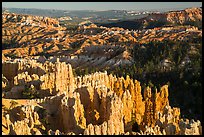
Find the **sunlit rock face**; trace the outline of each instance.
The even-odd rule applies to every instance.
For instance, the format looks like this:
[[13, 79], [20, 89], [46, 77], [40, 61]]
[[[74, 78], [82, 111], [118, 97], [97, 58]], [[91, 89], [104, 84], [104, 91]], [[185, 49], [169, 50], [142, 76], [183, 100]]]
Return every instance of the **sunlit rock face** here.
[[[72, 66], [64, 62], [60, 62], [58, 58], [56, 62], [50, 62], [45, 59], [42, 64], [38, 58], [35, 60], [28, 60], [24, 59], [20, 60], [7, 61], [2, 64], [2, 87], [3, 91], [2, 98], [2, 134], [13, 135], [39, 135], [43, 134], [56, 135], [77, 135], [81, 134], [90, 135], [163, 135], [198, 135], [202, 134], [202, 129], [201, 122], [181, 118], [179, 108], [173, 108], [169, 105], [168, 94], [169, 96], [167, 84], [155, 91], [149, 87], [142, 89], [139, 81], [133, 80], [128, 76], [125, 78], [107, 74], [107, 72], [98, 72], [83, 76], [74, 76], [73, 73]], [[34, 98], [29, 98], [32, 96], [24, 96], [25, 92], [34, 95]], [[144, 94], [142, 94], [142, 90], [144, 90]], [[38, 93], [36, 97], [34, 93]]]
[[[73, 34], [68, 31], [66, 27], [59, 26], [59, 20], [53, 18], [21, 14], [2, 13], [2, 57], [3, 60], [6, 60], [8, 56], [11, 57], [13, 56], [18, 57], [27, 57], [39, 55], [68, 55], [67, 51], [72, 54], [79, 55], [91, 56], [95, 53], [90, 54], [89, 55], [90, 51], [94, 51], [96, 46], [109, 45], [107, 46], [116, 45], [129, 45], [132, 43], [146, 43], [152, 41], [174, 40], [185, 41], [195, 35], [202, 36], [202, 30], [200, 30], [196, 27], [192, 26], [184, 26], [185, 23], [194, 22], [202, 22], [202, 8], [186, 8], [188, 9], [157, 14], [151, 14], [146, 17], [141, 19], [141, 22], [145, 24], [144, 22], [159, 21], [166, 22], [174, 24], [180, 24], [180, 26], [174, 25], [171, 27], [164, 27], [166, 26], [151, 29], [135, 30], [131, 30], [115, 27], [110, 28], [99, 26], [92, 24], [89, 26], [85, 26], [83, 25], [79, 26]], [[110, 63], [110, 65], [119, 64], [131, 64], [131, 57], [118, 54], [112, 57], [111, 52], [107, 50], [103, 55], [98, 55], [101, 59], [102, 57], [106, 58], [113, 57], [109, 61], [102, 63], [106, 65]], [[78, 48], [79, 49], [76, 51], [72, 49]], [[104, 51], [100, 50], [101, 54]], [[88, 47], [90, 50], [85, 49]], [[110, 48], [114, 50], [116, 49]], [[90, 57], [96, 59], [96, 58]]]
[[202, 21], [202, 8], [188, 8], [186, 9], [181, 11], [177, 11], [171, 12], [167, 14], [167, 21], [174, 23], [178, 23], [182, 24], [188, 21]]

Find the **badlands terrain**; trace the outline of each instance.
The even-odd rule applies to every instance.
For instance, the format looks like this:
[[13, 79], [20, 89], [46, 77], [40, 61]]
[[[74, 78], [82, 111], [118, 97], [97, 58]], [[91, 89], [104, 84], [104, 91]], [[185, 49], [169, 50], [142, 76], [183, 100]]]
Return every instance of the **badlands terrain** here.
[[[171, 25], [133, 30], [120, 27], [110, 27], [98, 26], [92, 23], [86, 24], [81, 23], [75, 28], [71, 29], [60, 25], [59, 20], [53, 18], [21, 14], [9, 13], [2, 13], [2, 125], [2, 134], [5, 135], [202, 135], [201, 114], [202, 106], [200, 106], [202, 100], [199, 80], [200, 71], [201, 49], [202, 29], [194, 25], [182, 25], [186, 20], [191, 21], [202, 21], [202, 8], [185, 9], [190, 14], [178, 14], [184, 11], [176, 11], [165, 15], [173, 25]], [[140, 76], [140, 69], [151, 65], [151, 60], [148, 65], [143, 65], [140, 61], [145, 60], [148, 54], [142, 52], [150, 50], [152, 54], [155, 49], [151, 49], [151, 44], [153, 43], [164, 45], [170, 43], [177, 45], [184, 43], [184, 47], [172, 47], [178, 49], [181, 55], [174, 62], [174, 57], [170, 58], [171, 52], [166, 53], [169, 49], [175, 52], [170, 47], [166, 50], [161, 49], [158, 61], [158, 70], [164, 74], [172, 72], [179, 67], [183, 73], [179, 75], [182, 81], [185, 77], [183, 74], [191, 72], [195, 76], [197, 81], [193, 81], [194, 76], [190, 81], [184, 81], [186, 91], [178, 90], [170, 92], [170, 88], [173, 84], [160, 82], [160, 86], [152, 86], [152, 83], [146, 85], [141, 78], [149, 72], [154, 72], [154, 67], [149, 68]], [[180, 96], [176, 97], [177, 94], [182, 94], [184, 99], [188, 98], [188, 104], [184, 105], [178, 103]], [[192, 83], [197, 91], [196, 93], [183, 95], [185, 91], [188, 94], [188, 87]], [[132, 73], [123, 73], [123, 69], [132, 68], [139, 70]], [[192, 115], [188, 117], [183, 116], [183, 113]], [[146, 56], [138, 56], [137, 51]], [[168, 58], [162, 54], [169, 54]], [[174, 22], [181, 23], [175, 26]], [[117, 71], [122, 72], [121, 76]], [[158, 16], [163, 17], [160, 13]], [[177, 103], [173, 103], [172, 99]]]

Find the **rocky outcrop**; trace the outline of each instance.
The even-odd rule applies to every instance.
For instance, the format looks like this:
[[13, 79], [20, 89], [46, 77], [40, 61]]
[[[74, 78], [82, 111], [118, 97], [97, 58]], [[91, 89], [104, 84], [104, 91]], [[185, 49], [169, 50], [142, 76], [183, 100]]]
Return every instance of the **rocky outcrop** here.
[[189, 121], [188, 119], [185, 120], [181, 119], [179, 123], [179, 126], [181, 130], [180, 130], [179, 134], [182, 135], [202, 135], [202, 128], [201, 123], [198, 119], [198, 121], [194, 121], [193, 119]]
[[166, 19], [167, 17], [167, 21], [173, 23], [178, 23], [182, 24], [189, 21], [202, 21], [202, 8], [189, 8], [179, 11], [173, 11], [168, 13]]
[[38, 109], [39, 108], [32, 105], [21, 105], [23, 106], [14, 107], [14, 108], [10, 110], [10, 114], [4, 114], [6, 113], [2, 114], [5, 115], [6, 119], [5, 124], [6, 122], [7, 128], [8, 129], [4, 129], [3, 132], [12, 135], [33, 135], [31, 134], [37, 135], [41, 135], [41, 133], [40, 129], [37, 129], [36, 126], [41, 125], [41, 121], [40, 121], [38, 112], [37, 111]]
[[202, 21], [202, 8], [187, 8], [187, 9], [175, 11], [171, 11], [163, 13], [155, 13], [151, 14], [148, 16], [142, 19], [139, 20], [146, 20], [148, 22], [153, 21], [157, 21], [168, 22], [174, 24], [183, 24], [189, 21]]
[[[32, 84], [40, 94], [40, 96], [55, 95], [60, 92], [60, 93], [68, 91], [73, 91], [75, 86], [71, 83], [74, 83], [74, 77], [73, 75], [71, 66], [66, 64], [67, 63], [59, 62], [54, 64], [49, 62], [45, 62], [44, 64], [36, 62], [37, 61], [28, 61], [28, 62], [25, 60], [17, 61], [11, 62], [13, 63], [7, 62], [3, 63], [2, 68], [2, 72], [5, 77], [5, 81], [8, 77], [7, 85], [11, 85], [10, 88], [13, 92], [20, 92], [26, 90], [26, 87], [30, 88]], [[5, 88], [5, 84], [3, 85], [4, 87], [2, 88]], [[19, 96], [15, 98], [17, 98], [20, 96], [18, 95]]]
[[[123, 106], [122, 102], [120, 98], [118, 98], [116, 94], [114, 94], [112, 95], [107, 97], [106, 104], [106, 109], [104, 114], [103, 112], [105, 118], [104, 122], [100, 125], [95, 125], [89, 124], [85, 130], [84, 129], [84, 134], [87, 135], [118, 135], [124, 133], [124, 126], [123, 119], [124, 115], [122, 109], [123, 111]], [[110, 109], [107, 109], [108, 108]]]
[[84, 116], [84, 108], [82, 104], [81, 105], [80, 97], [79, 93], [77, 93], [75, 92], [72, 97], [65, 97], [61, 100], [62, 102], [60, 108], [60, 114], [61, 112], [60, 119], [61, 120], [63, 127], [62, 127], [63, 132], [67, 133], [68, 132], [82, 133], [84, 128], [86, 127], [86, 120]]
[[[159, 90], [146, 87], [143, 95], [139, 80], [132, 80], [128, 75], [126, 78], [120, 77], [119, 78], [111, 74], [109, 75], [105, 72], [98, 72], [83, 76], [74, 77], [71, 65], [64, 62], [57, 61], [52, 63], [46, 60], [42, 63], [32, 60], [21, 59], [3, 63], [3, 69], [2, 73], [4, 79], [2, 87], [12, 86], [7, 91], [3, 97], [2, 120], [3, 118], [3, 134], [63, 134], [69, 135], [73, 134], [100, 135], [126, 135], [130, 134], [135, 135], [153, 135], [164, 134], [169, 135], [198, 134], [202, 134], [202, 127], [199, 121], [196, 122], [192, 120], [190, 122], [181, 119], [179, 108], [170, 108], [168, 97], [168, 86], [166, 85], [162, 86]], [[26, 91], [32, 93], [38, 91], [41, 96], [37, 96], [33, 99], [31, 99], [27, 96], [20, 100], [12, 100], [12, 98], [23, 98], [21, 93]], [[45, 94], [46, 89], [49, 94]]]
[[47, 17], [38, 16], [26, 15], [22, 16], [21, 14], [9, 13], [4, 13], [3, 16], [3, 23], [10, 22], [17, 23], [19, 25], [28, 25], [39, 26], [37, 25], [42, 26], [51, 26], [55, 27], [53, 26], [58, 27], [59, 25], [59, 21], [55, 19]]

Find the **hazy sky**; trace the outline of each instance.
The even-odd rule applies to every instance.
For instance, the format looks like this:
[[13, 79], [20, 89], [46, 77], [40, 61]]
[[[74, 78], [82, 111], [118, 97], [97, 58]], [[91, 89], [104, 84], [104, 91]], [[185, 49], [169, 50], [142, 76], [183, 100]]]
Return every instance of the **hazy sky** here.
[[2, 6], [4, 7], [11, 8], [32, 8], [49, 9], [53, 9], [72, 10], [141, 10], [160, 9], [169, 9], [174, 8], [172, 9], [182, 8], [180, 9], [191, 7], [200, 7], [202, 6], [202, 2], [2, 2]]

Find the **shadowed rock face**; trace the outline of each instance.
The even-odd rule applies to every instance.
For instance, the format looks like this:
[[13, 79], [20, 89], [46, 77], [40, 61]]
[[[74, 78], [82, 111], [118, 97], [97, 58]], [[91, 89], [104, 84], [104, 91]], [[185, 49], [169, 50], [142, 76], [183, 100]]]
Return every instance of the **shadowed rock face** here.
[[[164, 85], [160, 89], [153, 92], [151, 88], [147, 87], [144, 89], [144, 93], [142, 96], [140, 83], [139, 81], [130, 79], [128, 75], [126, 78], [109, 75], [105, 72], [98, 72], [80, 77], [74, 77], [71, 65], [59, 61], [52, 63], [44, 59], [44, 63], [37, 62], [36, 60], [29, 60], [24, 59], [20, 60], [8, 61], [2, 64], [2, 72], [3, 76], [2, 87], [3, 91], [2, 108], [2, 134], [22, 134], [26, 135], [31, 134], [48, 134], [52, 135], [67, 134], [104, 135], [108, 135], [131, 134], [136, 135], [147, 134], [162, 134], [171, 135], [175, 134], [179, 135], [188, 134], [202, 134], [202, 127], [200, 121], [195, 122], [194, 120], [183, 120], [180, 116], [180, 109], [169, 106], [168, 95], [168, 86]], [[21, 93], [26, 91], [32, 93], [38, 92], [40, 95], [32, 99], [26, 97]]]

